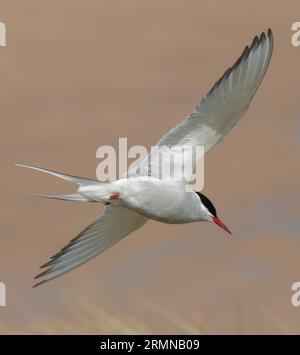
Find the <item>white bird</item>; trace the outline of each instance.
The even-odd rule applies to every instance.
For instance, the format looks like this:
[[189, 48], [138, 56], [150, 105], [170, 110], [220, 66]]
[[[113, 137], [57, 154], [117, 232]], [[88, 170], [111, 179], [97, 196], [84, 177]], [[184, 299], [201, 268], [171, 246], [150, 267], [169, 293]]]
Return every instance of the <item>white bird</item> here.
[[[60, 252], [53, 256], [49, 262], [41, 267], [47, 269], [38, 275], [39, 281], [34, 287], [53, 279], [85, 263], [143, 225], [150, 219], [166, 223], [179, 224], [200, 221], [214, 222], [230, 234], [229, 230], [218, 217], [213, 203], [203, 194], [192, 190], [184, 180], [178, 182], [160, 178], [157, 174], [155, 169], [160, 163], [160, 158], [158, 154], [152, 153], [138, 166], [139, 174], [136, 169], [131, 169], [126, 177], [112, 182], [105, 182], [63, 174], [49, 170], [20, 164], [16, 165], [33, 169], [76, 183], [78, 187], [76, 193], [68, 195], [35, 195], [39, 196], [67, 200], [90, 202], [101, 202], [106, 205], [102, 214], [64, 247]], [[178, 125], [162, 137], [156, 145], [160, 146], [166, 146], [172, 149], [179, 146], [204, 146], [205, 153], [222, 140], [244, 114], [261, 82], [267, 69], [272, 55], [273, 41], [272, 32], [269, 28], [267, 34], [262, 33], [260, 37], [255, 37], [250, 47], [247, 46], [235, 64], [226, 71], [197, 105], [192, 113]], [[188, 158], [194, 168], [196, 164], [195, 157], [192, 153]], [[174, 170], [183, 169], [178, 165], [174, 164]]]

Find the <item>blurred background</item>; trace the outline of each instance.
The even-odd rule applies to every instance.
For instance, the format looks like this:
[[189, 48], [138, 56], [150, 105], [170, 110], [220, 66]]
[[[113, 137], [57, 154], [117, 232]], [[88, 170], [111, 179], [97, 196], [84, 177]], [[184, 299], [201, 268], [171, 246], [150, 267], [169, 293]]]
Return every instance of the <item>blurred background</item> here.
[[[29, 1], [0, 0], [0, 20], [7, 26], [7, 46], [0, 49], [1, 174], [0, 235], [0, 280], [7, 285], [7, 308], [0, 308], [0, 333], [164, 333], [169, 334], [196, 333], [300, 333], [300, 309], [291, 305], [291, 283], [300, 280], [299, 165], [300, 143], [299, 100], [300, 88], [300, 49], [291, 45], [292, 23], [300, 20], [299, 0], [287, 1], [280, 5], [270, 0], [239, 1], [191, 0], [59, 0]], [[151, 222], [81, 268], [37, 289], [30, 288], [39, 266], [44, 263], [101, 212], [101, 206], [39, 199], [14, 193], [14, 189], [42, 193], [70, 192], [73, 187], [55, 178], [14, 167], [14, 162], [27, 163], [81, 176], [94, 177], [97, 165], [96, 149], [103, 144], [117, 146], [119, 137], [128, 137], [128, 145], [145, 144], [150, 147], [167, 131], [184, 118], [218, 78], [240, 55], [246, 44], [270, 26], [274, 33], [274, 53], [268, 72], [246, 115], [225, 140], [206, 156], [204, 193], [215, 202], [220, 216], [233, 232], [231, 238], [214, 225], [203, 223], [175, 226]]]

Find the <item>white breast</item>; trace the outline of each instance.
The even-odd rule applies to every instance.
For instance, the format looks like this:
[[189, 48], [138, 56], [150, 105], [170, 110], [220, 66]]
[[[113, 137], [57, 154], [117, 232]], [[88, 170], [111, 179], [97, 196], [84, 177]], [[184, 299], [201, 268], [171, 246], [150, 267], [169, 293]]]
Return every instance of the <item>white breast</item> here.
[[201, 202], [197, 194], [182, 184], [169, 181], [165, 181], [150, 177], [139, 177], [135, 178], [125, 179], [116, 182], [119, 186], [122, 196], [119, 203], [124, 206], [136, 211], [149, 218], [166, 223], [187, 223], [201, 220], [205, 220], [202, 207]]

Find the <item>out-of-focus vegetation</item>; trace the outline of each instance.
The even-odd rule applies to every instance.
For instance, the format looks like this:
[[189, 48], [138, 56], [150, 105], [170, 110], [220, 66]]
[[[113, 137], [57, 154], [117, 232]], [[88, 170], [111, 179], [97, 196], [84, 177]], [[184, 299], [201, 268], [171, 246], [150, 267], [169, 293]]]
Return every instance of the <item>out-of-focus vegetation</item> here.
[[[0, 334], [126, 334], [156, 334], [158, 333], [154, 326], [147, 325], [145, 320], [141, 320], [134, 316], [125, 312], [121, 314], [117, 314], [109, 311], [99, 305], [98, 302], [85, 301], [79, 300], [73, 308], [73, 310], [69, 316], [64, 314], [61, 318], [56, 315], [51, 318], [43, 319], [37, 315], [26, 320], [20, 320], [18, 323], [18, 329], [7, 324], [0, 323]], [[175, 334], [203, 334], [208, 333], [201, 324], [194, 324], [178, 315], [156, 306], [151, 306], [152, 310], [163, 323], [166, 330], [169, 328], [175, 330]]]
[[[115, 334], [120, 334], [124, 335], [137, 334], [159, 334], [198, 335], [213, 334], [217, 333], [213, 328], [210, 323], [205, 321], [199, 314], [191, 319], [187, 319], [175, 312], [171, 312], [166, 309], [152, 303], [145, 303], [147, 314], [152, 313], [152, 321], [143, 315], [138, 317], [125, 311], [123, 312], [107, 310], [99, 301], [89, 301], [78, 299], [64, 315], [60, 316], [56, 314], [47, 318], [37, 315], [22, 319], [17, 322], [18, 328], [15, 325], [3, 324], [0, 319], [0, 334]], [[293, 334], [292, 328], [273, 312], [265, 307], [261, 307], [256, 304], [249, 308], [245, 305], [242, 296], [235, 300], [235, 310], [233, 315], [236, 325], [236, 334]]]

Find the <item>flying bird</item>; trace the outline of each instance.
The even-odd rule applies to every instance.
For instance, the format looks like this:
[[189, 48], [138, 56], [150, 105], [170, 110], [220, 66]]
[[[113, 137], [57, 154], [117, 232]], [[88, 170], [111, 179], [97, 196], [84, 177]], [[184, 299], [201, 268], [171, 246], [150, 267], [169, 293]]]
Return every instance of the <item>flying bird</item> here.
[[[185, 181], [173, 181], [169, 179], [162, 179], [157, 173], [157, 167], [160, 163], [160, 155], [150, 152], [148, 157], [141, 162], [137, 169], [130, 169], [124, 178], [111, 182], [102, 182], [95, 180], [68, 175], [49, 170], [22, 164], [15, 165], [40, 171], [77, 184], [77, 192], [67, 195], [34, 195], [56, 199], [87, 202], [101, 202], [105, 205], [103, 213], [74, 238], [45, 264], [40, 268], [46, 268], [35, 278], [39, 281], [34, 287], [58, 277], [87, 262], [129, 234], [141, 227], [150, 219], [165, 223], [178, 224], [200, 221], [213, 222], [227, 232], [231, 232], [218, 216], [216, 209], [211, 200], [202, 193], [192, 190]], [[225, 72], [196, 106], [193, 112], [186, 118], [162, 137], [157, 144], [158, 147], [168, 146], [176, 154], [175, 147], [186, 146], [204, 146], [204, 153], [208, 151], [224, 138], [245, 113], [266, 72], [271, 58], [273, 45], [273, 37], [271, 29], [254, 38], [250, 47], [246, 46], [242, 54], [233, 66], [229, 68]], [[195, 157], [192, 153], [188, 158], [194, 167], [197, 162]], [[181, 169], [180, 164], [174, 164], [174, 170]]]

